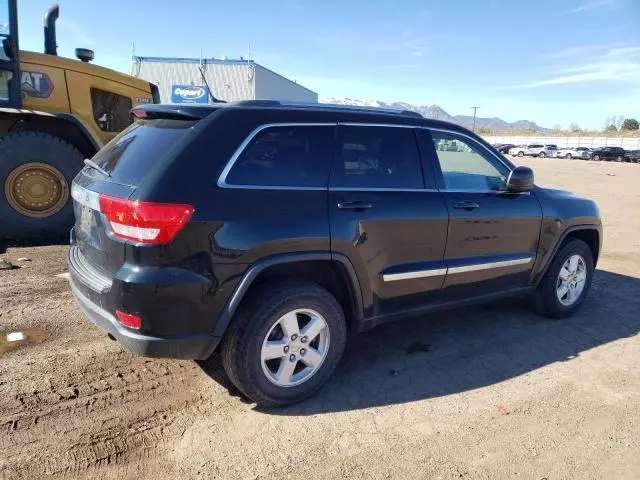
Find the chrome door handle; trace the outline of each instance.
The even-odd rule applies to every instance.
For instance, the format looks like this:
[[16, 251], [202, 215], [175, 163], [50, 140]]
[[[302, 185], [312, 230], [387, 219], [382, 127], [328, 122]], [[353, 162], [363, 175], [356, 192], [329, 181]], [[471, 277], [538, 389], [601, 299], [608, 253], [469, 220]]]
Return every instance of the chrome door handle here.
[[338, 208], [342, 210], [357, 210], [355, 211], [361, 210], [370, 209], [374, 206], [369, 203], [365, 203], [358, 201], [353, 201], [351, 202], [339, 202], [337, 205]]
[[455, 209], [464, 210], [473, 210], [479, 208], [479, 204], [471, 201], [462, 201], [454, 203], [454, 207]]

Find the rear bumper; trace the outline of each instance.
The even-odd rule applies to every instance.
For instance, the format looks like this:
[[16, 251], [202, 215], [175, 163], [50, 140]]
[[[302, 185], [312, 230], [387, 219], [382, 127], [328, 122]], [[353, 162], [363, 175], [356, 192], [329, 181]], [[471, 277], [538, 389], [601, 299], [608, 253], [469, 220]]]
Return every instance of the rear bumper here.
[[78, 273], [74, 271], [71, 261], [69, 265], [70, 273], [70, 282], [71, 290], [81, 310], [89, 319], [93, 323], [115, 338], [125, 350], [141, 356], [187, 359], [205, 359], [209, 357], [218, 345], [220, 338], [209, 335], [196, 335], [161, 337], [145, 335], [122, 326], [112, 314], [95, 303], [82, 293], [79, 287], [75, 284]]

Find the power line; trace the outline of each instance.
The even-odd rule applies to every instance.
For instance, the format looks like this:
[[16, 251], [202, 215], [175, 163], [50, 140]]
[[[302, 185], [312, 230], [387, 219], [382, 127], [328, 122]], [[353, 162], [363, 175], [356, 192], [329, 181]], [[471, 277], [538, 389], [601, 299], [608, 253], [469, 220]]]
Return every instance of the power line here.
[[475, 131], [476, 115], [477, 108], [478, 109], [481, 107], [477, 106], [473, 106], [469, 108], [472, 108], [473, 110], [473, 122], [472, 131], [476, 132]]

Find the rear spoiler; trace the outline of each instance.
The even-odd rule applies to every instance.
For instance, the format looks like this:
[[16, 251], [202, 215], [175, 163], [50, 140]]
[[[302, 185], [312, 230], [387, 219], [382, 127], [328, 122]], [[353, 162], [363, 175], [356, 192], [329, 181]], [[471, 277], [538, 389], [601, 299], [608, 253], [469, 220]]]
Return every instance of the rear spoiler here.
[[132, 115], [137, 118], [160, 119], [199, 120], [204, 118], [222, 107], [215, 105], [196, 105], [174, 104], [145, 104], [137, 106], [131, 110]]

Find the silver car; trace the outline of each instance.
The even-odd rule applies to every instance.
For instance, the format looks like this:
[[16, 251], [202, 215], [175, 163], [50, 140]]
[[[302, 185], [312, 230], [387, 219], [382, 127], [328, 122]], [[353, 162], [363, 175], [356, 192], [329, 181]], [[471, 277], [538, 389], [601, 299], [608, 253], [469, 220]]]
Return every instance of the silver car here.
[[522, 157], [523, 156], [551, 157], [555, 156], [558, 149], [556, 144], [530, 144], [526, 146], [515, 147], [509, 150], [510, 155]]
[[574, 158], [581, 159], [589, 159], [590, 155], [591, 149], [586, 147], [566, 147], [568, 148], [559, 149], [555, 156], [558, 158], [563, 158], [570, 159]]

